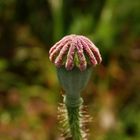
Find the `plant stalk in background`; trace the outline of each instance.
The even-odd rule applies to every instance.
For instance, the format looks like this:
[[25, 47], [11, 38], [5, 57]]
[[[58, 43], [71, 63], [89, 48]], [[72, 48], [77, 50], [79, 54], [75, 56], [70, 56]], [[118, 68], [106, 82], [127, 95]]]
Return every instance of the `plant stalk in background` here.
[[63, 128], [63, 133], [65, 137], [72, 137], [73, 140], [86, 140], [87, 138], [87, 134], [85, 128], [84, 130], [84, 125], [86, 121], [91, 119], [88, 115], [84, 114], [84, 111], [82, 111], [83, 105], [83, 100], [80, 95], [82, 91], [85, 87], [87, 84], [91, 74], [92, 70], [92, 66], [94, 66], [97, 64], [101, 63], [102, 59], [100, 53], [98, 49], [88, 38], [81, 35], [69, 35], [64, 37], [59, 41], [50, 49], [49, 53], [49, 57], [52, 62], [56, 65], [57, 69], [57, 73], [60, 83], [64, 89], [65, 93], [64, 99], [63, 102], [65, 103], [60, 105], [62, 106], [58, 108], [60, 113], [59, 118], [61, 119], [61, 123]]

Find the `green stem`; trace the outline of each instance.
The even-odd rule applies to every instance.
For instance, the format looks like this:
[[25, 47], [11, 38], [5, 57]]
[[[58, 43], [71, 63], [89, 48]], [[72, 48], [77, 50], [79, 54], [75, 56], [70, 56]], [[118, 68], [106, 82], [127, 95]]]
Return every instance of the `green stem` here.
[[78, 100], [74, 102], [74, 99], [73, 102], [78, 104], [66, 104], [69, 102], [67, 101], [71, 99], [72, 98], [66, 98], [67, 100], [65, 100], [65, 102], [67, 110], [68, 115], [68, 119], [70, 130], [72, 136], [72, 140], [82, 140], [82, 137], [80, 123], [80, 108], [83, 102], [82, 98], [81, 98]]
[[79, 117], [80, 107], [79, 106], [75, 107], [73, 107], [67, 106], [68, 116], [70, 129], [72, 137], [73, 140], [82, 140], [82, 136], [80, 126], [80, 115]]

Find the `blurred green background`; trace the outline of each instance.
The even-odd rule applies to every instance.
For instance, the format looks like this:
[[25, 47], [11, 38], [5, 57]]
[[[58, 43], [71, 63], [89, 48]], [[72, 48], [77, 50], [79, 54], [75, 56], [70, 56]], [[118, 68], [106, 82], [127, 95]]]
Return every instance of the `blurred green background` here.
[[82, 95], [88, 108], [89, 113], [93, 117], [93, 121], [90, 125], [90, 135], [89, 140], [140, 140], [140, 53], [140, 0], [51, 0], [0, 0], [0, 140], [63, 140], [60, 136], [60, 132], [58, 131], [57, 110], [58, 103], [62, 101], [61, 90], [62, 90], [57, 79], [54, 65], [48, 60], [48, 52], [51, 46], [57, 41], [64, 36], [71, 33], [84, 35], [90, 38], [100, 50], [103, 58], [102, 64], [94, 68], [92, 76], [88, 85]]

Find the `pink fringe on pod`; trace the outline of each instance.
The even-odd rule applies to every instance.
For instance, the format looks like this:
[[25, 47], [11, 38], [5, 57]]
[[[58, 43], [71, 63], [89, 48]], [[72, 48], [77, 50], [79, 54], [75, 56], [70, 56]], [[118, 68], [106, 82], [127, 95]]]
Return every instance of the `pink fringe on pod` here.
[[[84, 71], [87, 67], [88, 62], [87, 62], [86, 58], [88, 57], [91, 63], [92, 64], [89, 64], [94, 66], [100, 63], [101, 63], [102, 59], [98, 48], [93, 44], [91, 40], [84, 36], [80, 35], [76, 35], [72, 34], [73, 35], [68, 35], [64, 37], [53, 46], [51, 48], [49, 52], [49, 57], [50, 61], [51, 61], [57, 66], [55, 67], [60, 67], [64, 65], [67, 70], [71, 70], [76, 66], [82, 71]], [[78, 65], [75, 60], [75, 59], [77, 55], [78, 63]]]

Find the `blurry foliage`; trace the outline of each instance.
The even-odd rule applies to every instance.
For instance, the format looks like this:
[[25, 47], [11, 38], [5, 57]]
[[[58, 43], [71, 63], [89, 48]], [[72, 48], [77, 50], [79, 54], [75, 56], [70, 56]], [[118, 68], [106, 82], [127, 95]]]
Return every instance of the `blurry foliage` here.
[[140, 4], [139, 0], [129, 1], [131, 0], [41, 0], [37, 1], [33, 0], [0, 0], [0, 140], [62, 140], [57, 129], [57, 108], [58, 102], [62, 100], [61, 95], [61, 90], [58, 83], [54, 66], [50, 62], [48, 58], [48, 50], [55, 42], [65, 35], [72, 33], [85, 35], [91, 38], [100, 49], [103, 59], [102, 65], [101, 65], [94, 70], [93, 74], [88, 86], [83, 95], [86, 103], [89, 107], [90, 113], [93, 117], [93, 122], [91, 125], [90, 139], [101, 140], [138, 140], [140, 136], [140, 113], [139, 109], [140, 105], [140, 98], [139, 94], [140, 90], [140, 63], [140, 50], [139, 46], [140, 42], [140, 21], [139, 17], [140, 13]]

